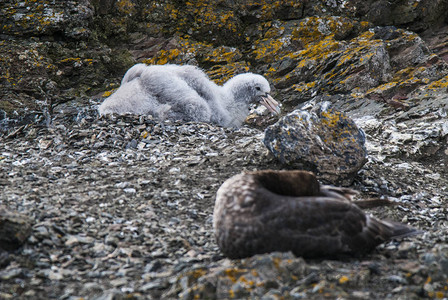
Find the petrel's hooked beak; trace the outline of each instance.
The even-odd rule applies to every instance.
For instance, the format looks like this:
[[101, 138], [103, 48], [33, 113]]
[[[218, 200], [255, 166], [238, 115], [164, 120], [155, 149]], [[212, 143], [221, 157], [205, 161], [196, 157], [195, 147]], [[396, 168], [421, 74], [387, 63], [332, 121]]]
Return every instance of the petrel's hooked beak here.
[[280, 107], [278, 102], [267, 93], [265, 96], [261, 96], [262, 100], [259, 102], [262, 104], [271, 112], [275, 114], [279, 114], [280, 112]]

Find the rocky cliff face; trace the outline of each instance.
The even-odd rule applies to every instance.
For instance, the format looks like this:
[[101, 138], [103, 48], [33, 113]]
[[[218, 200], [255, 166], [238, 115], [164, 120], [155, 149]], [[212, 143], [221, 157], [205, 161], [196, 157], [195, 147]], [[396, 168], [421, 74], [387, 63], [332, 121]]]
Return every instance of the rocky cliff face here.
[[[20, 242], [26, 244], [14, 252], [0, 252], [0, 298], [123, 297], [172, 299], [274, 297], [282, 296], [286, 299], [336, 297], [367, 299], [447, 297], [447, 202], [448, 126], [448, 1], [444, 0], [323, 0], [289, 1], [285, 0], [235, 1], [128, 0], [26, 1], [3, 0], [0, 5], [0, 211], [5, 207], [25, 216], [27, 229]], [[287, 168], [271, 156], [263, 145], [263, 129], [275, 119], [248, 118], [249, 125], [238, 130], [220, 128], [207, 124], [185, 124], [155, 121], [150, 116], [97, 117], [96, 105], [117, 88], [125, 71], [138, 61], [151, 64], [186, 63], [200, 66], [219, 84], [238, 73], [250, 71], [265, 75], [272, 84], [274, 97], [282, 103], [285, 114], [299, 106], [305, 108], [326, 101], [352, 119], [365, 132], [367, 161], [353, 179], [353, 185], [365, 198], [385, 196], [397, 202], [397, 206], [370, 211], [377, 216], [407, 223], [426, 231], [424, 235], [398, 243], [388, 243], [367, 257], [335, 261], [305, 261], [290, 254], [263, 255], [244, 260], [225, 260], [212, 239], [211, 219], [215, 191], [224, 180], [244, 169]], [[21, 218], [4, 213], [0, 219], [20, 225]]]
[[248, 1], [241, 3], [230, 1], [89, 1], [78, 1], [2, 1], [0, 8], [1, 23], [0, 66], [2, 70], [0, 96], [3, 101], [0, 108], [10, 116], [15, 110], [21, 114], [24, 110], [41, 111], [46, 104], [52, 106], [65, 101], [86, 99], [115, 88], [126, 69], [137, 62], [161, 64], [170, 62], [195, 64], [205, 69], [213, 79], [220, 83], [237, 73], [249, 70], [264, 74], [273, 82], [283, 100], [293, 105], [306, 100], [317, 94], [356, 94], [358, 99], [366, 96], [389, 102], [398, 97], [401, 101], [418, 88], [447, 89], [447, 42], [445, 27], [447, 1]]

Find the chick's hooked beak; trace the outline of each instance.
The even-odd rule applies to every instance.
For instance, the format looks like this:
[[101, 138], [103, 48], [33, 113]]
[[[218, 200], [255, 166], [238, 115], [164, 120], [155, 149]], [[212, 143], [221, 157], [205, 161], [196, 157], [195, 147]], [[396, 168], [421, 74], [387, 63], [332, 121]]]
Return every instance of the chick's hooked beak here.
[[271, 112], [275, 114], [279, 114], [280, 112], [280, 107], [278, 102], [267, 93], [266, 92], [266, 96], [261, 96], [262, 101], [261, 99], [260, 103], [262, 104]]

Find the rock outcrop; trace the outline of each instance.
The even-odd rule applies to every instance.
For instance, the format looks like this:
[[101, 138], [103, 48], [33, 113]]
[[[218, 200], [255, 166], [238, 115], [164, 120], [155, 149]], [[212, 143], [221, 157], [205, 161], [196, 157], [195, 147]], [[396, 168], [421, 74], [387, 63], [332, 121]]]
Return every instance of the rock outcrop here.
[[387, 102], [394, 106], [405, 107], [411, 102], [410, 94], [418, 88], [447, 88], [448, 68], [446, 62], [447, 40], [443, 34], [445, 17], [444, 12], [448, 6], [447, 1], [355, 1], [309, 1], [296, 3], [289, 1], [248, 1], [241, 3], [230, 1], [203, 1], [199, 3], [169, 0], [161, 2], [141, 1], [78, 0], [69, 2], [31, 1], [3, 1], [0, 5], [1, 24], [0, 65], [2, 69], [0, 95], [2, 101], [0, 109], [5, 112], [3, 117], [14, 117], [13, 112], [23, 113], [49, 111], [58, 104], [72, 100], [77, 103], [85, 103], [88, 99], [106, 92], [105, 97], [118, 85], [119, 79], [130, 66], [137, 62], [162, 64], [167, 62], [196, 64], [205, 69], [212, 78], [221, 83], [237, 73], [251, 71], [264, 74], [274, 83], [281, 98], [291, 107], [318, 94], [355, 94], [361, 101], [365, 97]]

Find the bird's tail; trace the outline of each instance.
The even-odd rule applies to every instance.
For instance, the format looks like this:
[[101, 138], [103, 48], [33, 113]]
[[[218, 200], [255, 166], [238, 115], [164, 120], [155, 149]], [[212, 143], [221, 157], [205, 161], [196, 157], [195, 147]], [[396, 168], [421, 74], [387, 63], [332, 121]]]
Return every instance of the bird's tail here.
[[385, 198], [368, 198], [370, 199], [359, 200], [353, 201], [353, 204], [355, 204], [359, 207], [363, 209], [373, 208], [383, 206], [391, 206], [398, 205], [398, 203]]
[[418, 235], [423, 233], [424, 232], [420, 230], [402, 223], [386, 220], [375, 220], [381, 222], [383, 226], [383, 232], [387, 233], [387, 240], [392, 239], [401, 238]]
[[374, 248], [379, 244], [386, 242], [393, 239], [397, 239], [416, 235], [424, 233], [422, 231], [410, 226], [397, 222], [385, 220], [381, 220], [377, 219], [372, 216], [367, 215], [366, 223], [367, 223], [362, 233], [355, 239], [356, 241], [352, 246], [354, 252], [361, 251], [369, 251]]

